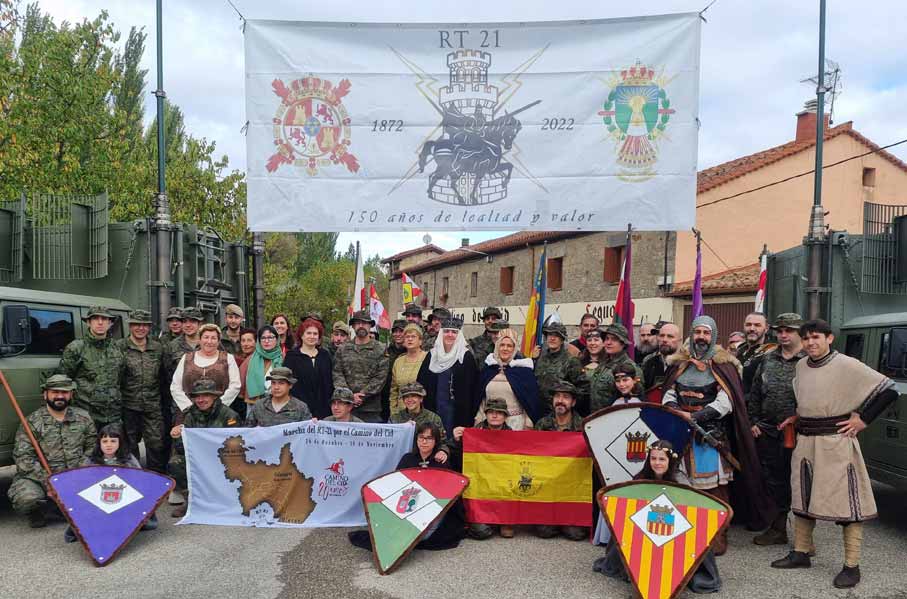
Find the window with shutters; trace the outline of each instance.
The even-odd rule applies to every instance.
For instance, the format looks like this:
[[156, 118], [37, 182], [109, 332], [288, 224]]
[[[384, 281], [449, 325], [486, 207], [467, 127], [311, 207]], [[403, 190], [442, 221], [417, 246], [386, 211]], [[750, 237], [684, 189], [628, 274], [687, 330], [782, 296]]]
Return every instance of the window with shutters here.
[[470, 297], [476, 297], [478, 290], [478, 272], [472, 272], [470, 276]]
[[617, 285], [620, 281], [622, 264], [625, 246], [615, 246], [604, 248], [604, 273], [603, 278], [604, 282]]
[[562, 288], [563, 260], [562, 256], [557, 258], [552, 258], [547, 260], [547, 269], [548, 289], [554, 290], [558, 290]]
[[500, 292], [506, 295], [509, 295], [513, 293], [515, 266], [508, 266], [500, 268]]

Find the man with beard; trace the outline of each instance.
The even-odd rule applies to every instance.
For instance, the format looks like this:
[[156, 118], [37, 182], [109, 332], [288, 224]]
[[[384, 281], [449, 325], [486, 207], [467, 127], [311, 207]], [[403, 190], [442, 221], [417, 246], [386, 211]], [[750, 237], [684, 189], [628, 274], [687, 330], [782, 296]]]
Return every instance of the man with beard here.
[[546, 346], [544, 353], [539, 349], [540, 354], [536, 360], [534, 369], [539, 389], [539, 401], [542, 413], [547, 415], [553, 413], [553, 402], [554, 389], [562, 381], [570, 382], [576, 389], [575, 397], [579, 413], [584, 414], [589, 414], [589, 383], [586, 377], [581, 362], [575, 357], [570, 355], [564, 347], [567, 338], [566, 327], [560, 322], [552, 322], [543, 327]]
[[634, 359], [638, 365], [642, 365], [645, 358], [657, 352], [659, 345], [658, 335], [659, 329], [654, 325], [650, 323], [642, 323], [639, 329], [639, 340], [635, 348]]
[[485, 329], [482, 334], [472, 338], [468, 341], [470, 349], [474, 356], [480, 371], [484, 366], [484, 362], [487, 356], [494, 351], [493, 329], [495, 324], [502, 318], [502, 313], [497, 307], [489, 306], [483, 310], [481, 316]]
[[236, 304], [229, 304], [224, 307], [225, 321], [225, 325], [222, 329], [221, 340], [221, 344], [225, 351], [236, 356], [241, 355], [240, 338], [240, 329], [244, 319], [244, 314], [242, 309]]
[[[87, 411], [70, 405], [76, 385], [67, 375], [58, 374], [49, 377], [42, 387], [45, 405], [28, 416], [27, 421], [41, 450], [53, 473], [89, 464], [96, 441], [96, 429], [92, 419]], [[8, 495], [13, 508], [18, 514], [27, 515], [31, 528], [40, 528], [46, 526], [46, 510], [48, 506], [46, 487], [47, 475], [27, 434], [20, 426], [15, 439], [13, 454], [16, 470]]]
[[403, 312], [403, 316], [407, 323], [412, 323], [423, 327], [423, 309], [416, 304], [411, 303], [406, 305]]
[[338, 321], [333, 324], [332, 329], [331, 342], [324, 348], [330, 353], [332, 358], [336, 357], [336, 352], [338, 348], [349, 340], [351, 335], [351, 332], [347, 324], [341, 321]]
[[799, 314], [785, 313], [778, 316], [772, 327], [779, 341], [779, 347], [766, 353], [757, 367], [750, 391], [747, 395], [747, 409], [762, 468], [762, 474], [768, 491], [777, 506], [778, 512], [769, 528], [754, 538], [754, 543], [759, 545], [788, 544], [788, 538], [786, 526], [791, 500], [791, 489], [790, 485], [792, 448], [785, 448], [781, 423], [796, 414], [797, 404], [792, 384], [797, 363], [806, 356], [799, 334], [799, 329], [803, 322]]
[[369, 331], [375, 323], [367, 309], [355, 312], [349, 321], [355, 332], [354, 342], [344, 344], [337, 350], [333, 368], [333, 377], [334, 387], [344, 387], [353, 391], [354, 413], [365, 422], [382, 423], [382, 402], [381, 393], [387, 378], [389, 361], [384, 345], [369, 336]]
[[798, 436], [792, 457], [791, 504], [794, 515], [794, 548], [786, 557], [772, 562], [771, 567], [783, 569], [811, 567], [810, 554], [814, 552], [813, 533], [817, 519], [833, 521], [843, 528], [844, 562], [842, 570], [833, 581], [835, 588], [852, 588], [862, 580], [859, 565], [861, 555], [863, 522], [878, 516], [870, 481], [857, 436], [899, 397], [893, 381], [854, 358], [839, 353], [830, 349], [834, 339], [831, 327], [824, 320], [812, 320], [802, 324], [799, 333], [809, 357], [796, 363], [793, 384], [798, 413], [782, 422], [782, 426], [795, 422]]
[[[717, 325], [711, 317], [702, 315], [692, 321], [689, 349], [681, 347], [668, 361], [669, 369], [665, 377], [663, 404], [678, 410], [678, 414], [704, 431], [708, 439], [697, 431], [683, 452], [682, 470], [686, 473], [695, 489], [708, 492], [725, 501], [731, 501], [729, 483], [738, 478], [735, 498], [748, 503], [733, 507], [743, 520], [749, 518], [751, 525], [762, 525], [774, 515], [774, 508], [764, 491], [760, 468], [739, 378], [739, 362], [728, 352], [715, 344], [718, 337]], [[721, 555], [728, 549], [726, 532], [719, 537], [714, 548], [716, 555]], [[740, 465], [740, 472], [734, 473], [732, 455]], [[714, 448], [709, 439], [719, 445]]]
[[745, 342], [739, 345], [735, 354], [742, 367], [742, 381], [744, 393], [749, 393], [756, 370], [764, 354], [778, 346], [773, 343], [766, 343], [766, 336], [768, 328], [766, 316], [758, 312], [753, 312], [746, 317], [744, 325], [745, 337]]
[[[576, 387], [567, 381], [561, 381], [553, 388], [553, 399], [554, 413], [539, 420], [534, 426], [535, 430], [542, 431], [567, 432], [582, 432], [582, 417], [574, 411], [575, 399], [577, 392]], [[538, 525], [534, 528], [536, 535], [541, 538], [553, 538], [560, 533], [569, 540], [580, 541], [589, 537], [589, 529], [585, 527], [573, 526]]]
[[643, 360], [642, 365], [644, 387], [646, 395], [657, 389], [659, 393], [667, 370], [667, 359], [677, 351], [681, 343], [680, 330], [674, 323], [663, 323], [658, 330], [658, 351], [649, 355]]
[[425, 335], [423, 336], [422, 349], [426, 351], [430, 351], [434, 348], [435, 341], [441, 329], [442, 322], [452, 317], [451, 312], [447, 309], [442, 307], [438, 307], [433, 309], [428, 318], [428, 324], [425, 330]]
[[586, 348], [586, 337], [589, 332], [598, 328], [600, 323], [599, 318], [589, 313], [587, 313], [582, 316], [580, 323], [580, 336], [569, 342], [566, 348], [571, 355], [579, 357]]

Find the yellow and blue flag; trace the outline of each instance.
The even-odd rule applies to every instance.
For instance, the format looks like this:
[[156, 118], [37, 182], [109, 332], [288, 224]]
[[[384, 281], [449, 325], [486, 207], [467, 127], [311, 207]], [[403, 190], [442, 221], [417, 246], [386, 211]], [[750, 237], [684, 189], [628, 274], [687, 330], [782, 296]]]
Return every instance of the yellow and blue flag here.
[[543, 337], [542, 330], [545, 308], [547, 280], [547, 246], [545, 246], [542, 253], [534, 280], [526, 316], [521, 350], [524, 356], [530, 356], [534, 346], [542, 344]]

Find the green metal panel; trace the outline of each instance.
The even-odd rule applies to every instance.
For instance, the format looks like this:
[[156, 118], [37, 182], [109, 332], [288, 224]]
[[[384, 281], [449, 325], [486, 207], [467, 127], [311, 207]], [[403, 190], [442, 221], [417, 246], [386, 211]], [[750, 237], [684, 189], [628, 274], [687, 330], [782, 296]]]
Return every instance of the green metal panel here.
[[32, 222], [32, 278], [37, 279], [63, 279], [72, 280], [105, 278], [108, 274], [108, 199], [105, 193], [98, 195], [74, 195], [34, 194], [29, 196], [27, 209]]
[[25, 224], [25, 198], [24, 193], [19, 199], [8, 201], [0, 202], [0, 283], [7, 283], [22, 281], [24, 255], [23, 251]]

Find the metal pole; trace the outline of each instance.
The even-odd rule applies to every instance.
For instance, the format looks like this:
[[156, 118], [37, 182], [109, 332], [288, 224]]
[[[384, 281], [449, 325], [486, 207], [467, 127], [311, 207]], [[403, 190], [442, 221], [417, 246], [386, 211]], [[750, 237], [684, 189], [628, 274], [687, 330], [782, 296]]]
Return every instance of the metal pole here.
[[261, 327], [264, 323], [264, 299], [263, 269], [264, 239], [262, 233], [254, 233], [252, 250], [253, 260], [253, 285], [255, 320], [255, 327]]
[[157, 82], [157, 89], [155, 90], [157, 114], [158, 190], [156, 195], [155, 208], [156, 252], [157, 256], [156, 267], [156, 278], [158, 305], [158, 326], [165, 331], [166, 317], [170, 308], [171, 264], [170, 242], [171, 234], [171, 218], [165, 184], [165, 169], [166, 147], [164, 135], [164, 100], [166, 96], [163, 90], [162, 14], [162, 0], [156, 0]]
[[822, 204], [822, 183], [824, 128], [825, 61], [825, 36], [826, 0], [820, 0], [819, 15], [819, 47], [817, 89], [816, 142], [814, 180], [814, 193], [813, 204], [807, 240], [808, 260], [807, 289], [807, 312], [809, 320], [820, 317], [820, 301], [822, 258], [821, 254], [825, 236], [824, 211]]

